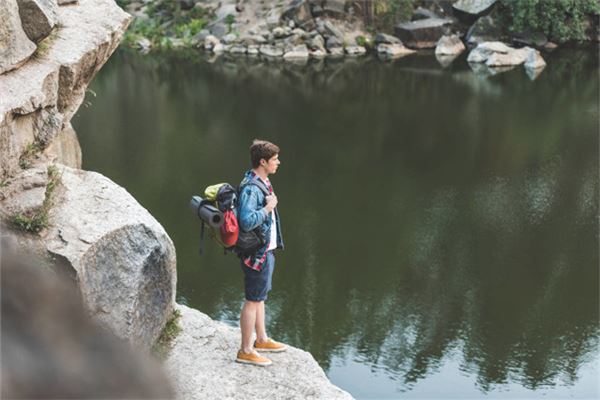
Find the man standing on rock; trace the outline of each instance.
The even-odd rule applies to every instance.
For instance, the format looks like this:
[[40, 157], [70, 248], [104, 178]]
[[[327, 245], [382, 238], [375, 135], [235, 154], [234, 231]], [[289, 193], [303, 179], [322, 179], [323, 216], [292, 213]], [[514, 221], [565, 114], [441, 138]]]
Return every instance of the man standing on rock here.
[[[275, 174], [280, 164], [279, 157], [279, 147], [267, 141], [255, 139], [250, 148], [250, 154], [252, 169], [246, 172], [240, 186], [240, 191], [238, 209], [238, 218], [241, 230], [248, 232], [255, 230], [265, 239], [265, 243], [252, 255], [241, 258], [241, 267], [244, 274], [245, 301], [240, 316], [240, 323], [242, 338], [241, 348], [237, 355], [237, 362], [261, 366], [267, 366], [272, 364], [271, 360], [260, 355], [259, 352], [280, 352], [286, 350], [286, 346], [269, 338], [266, 333], [265, 320], [265, 301], [272, 285], [272, 278], [275, 265], [274, 249], [283, 249], [280, 219], [276, 208], [278, 201], [268, 177], [271, 174]], [[256, 332], [256, 340], [252, 342], [254, 332]]]

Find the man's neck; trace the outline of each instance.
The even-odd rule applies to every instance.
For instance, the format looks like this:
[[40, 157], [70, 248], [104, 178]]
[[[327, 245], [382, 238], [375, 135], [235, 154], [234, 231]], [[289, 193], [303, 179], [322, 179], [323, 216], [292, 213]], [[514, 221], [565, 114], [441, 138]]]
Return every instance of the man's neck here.
[[268, 175], [266, 171], [264, 169], [260, 168], [257, 168], [252, 170], [254, 173], [264, 181], [265, 181], [268, 179]]

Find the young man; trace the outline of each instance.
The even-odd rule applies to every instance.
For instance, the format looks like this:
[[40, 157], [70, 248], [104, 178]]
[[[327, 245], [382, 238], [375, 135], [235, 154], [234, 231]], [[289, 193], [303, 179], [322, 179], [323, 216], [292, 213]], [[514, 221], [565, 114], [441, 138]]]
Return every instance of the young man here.
[[[265, 244], [258, 249], [254, 254], [241, 258], [241, 267], [244, 274], [245, 300], [240, 317], [240, 322], [242, 337], [241, 348], [238, 352], [236, 362], [262, 366], [272, 365], [271, 360], [259, 354], [259, 352], [280, 352], [286, 350], [286, 346], [271, 339], [267, 335], [265, 325], [265, 307], [264, 303], [271, 288], [272, 277], [275, 264], [274, 249], [283, 249], [280, 219], [276, 208], [278, 201], [268, 177], [276, 172], [280, 164], [279, 157], [279, 147], [272, 143], [255, 139], [250, 148], [252, 169], [247, 171], [240, 185], [241, 189], [238, 207], [238, 218], [241, 229], [247, 232], [257, 229], [259, 234], [265, 239]], [[256, 335], [256, 341], [252, 342], [254, 331]], [[266, 196], [265, 191], [271, 194]]]

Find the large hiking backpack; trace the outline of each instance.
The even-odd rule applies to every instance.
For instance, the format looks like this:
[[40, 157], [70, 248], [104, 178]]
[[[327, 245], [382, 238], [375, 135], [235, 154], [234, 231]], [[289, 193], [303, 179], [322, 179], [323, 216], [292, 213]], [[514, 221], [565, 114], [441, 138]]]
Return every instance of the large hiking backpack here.
[[[204, 197], [194, 196], [189, 204], [201, 220], [201, 229], [199, 253], [204, 254], [204, 237], [207, 224], [210, 229], [210, 236], [224, 248], [224, 252], [233, 251], [240, 257], [244, 257], [253, 254], [267, 242], [258, 227], [248, 233], [240, 229], [238, 221], [238, 194], [242, 187], [237, 190], [231, 185], [227, 183], [222, 183], [209, 186], [205, 189]], [[247, 183], [257, 185], [266, 196], [270, 193], [265, 185], [257, 180]]]

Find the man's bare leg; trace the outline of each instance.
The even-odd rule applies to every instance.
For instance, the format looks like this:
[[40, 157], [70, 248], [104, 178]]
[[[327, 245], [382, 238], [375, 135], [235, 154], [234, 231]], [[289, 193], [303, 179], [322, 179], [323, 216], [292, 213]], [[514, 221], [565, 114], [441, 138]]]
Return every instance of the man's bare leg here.
[[242, 339], [241, 350], [245, 353], [254, 353], [254, 351], [252, 339], [257, 320], [258, 309], [260, 308], [260, 304], [265, 302], [259, 302], [246, 300], [242, 308], [240, 319], [240, 324]]
[[266, 333], [265, 318], [265, 304], [262, 300], [257, 308], [255, 327], [257, 338], [257, 342], [262, 342], [267, 341], [268, 337]]

